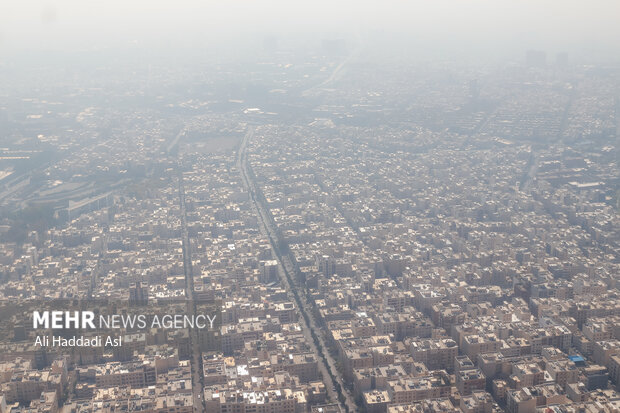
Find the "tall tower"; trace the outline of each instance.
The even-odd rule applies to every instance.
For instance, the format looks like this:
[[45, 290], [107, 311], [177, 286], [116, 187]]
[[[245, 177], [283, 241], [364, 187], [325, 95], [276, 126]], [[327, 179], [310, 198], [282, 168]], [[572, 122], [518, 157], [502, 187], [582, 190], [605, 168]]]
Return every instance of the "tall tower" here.
[[130, 283], [129, 290], [129, 304], [133, 306], [142, 306], [148, 304], [148, 283], [143, 281], [142, 282]]
[[539, 67], [544, 67], [546, 64], [546, 52], [537, 50], [528, 50], [526, 54], [526, 63], [528, 66]]

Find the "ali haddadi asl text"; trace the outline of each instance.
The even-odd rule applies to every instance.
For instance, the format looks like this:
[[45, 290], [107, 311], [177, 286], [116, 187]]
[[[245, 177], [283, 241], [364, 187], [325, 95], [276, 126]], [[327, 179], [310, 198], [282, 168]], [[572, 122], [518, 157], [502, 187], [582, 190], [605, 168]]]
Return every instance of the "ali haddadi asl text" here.
[[90, 337], [78, 336], [74, 336], [69, 338], [58, 336], [47, 336], [37, 336], [35, 340], [35, 346], [48, 347], [101, 347], [103, 343], [107, 347], [116, 347], [122, 345], [122, 337], [117, 337], [107, 336], [104, 343], [102, 336], [94, 336]]

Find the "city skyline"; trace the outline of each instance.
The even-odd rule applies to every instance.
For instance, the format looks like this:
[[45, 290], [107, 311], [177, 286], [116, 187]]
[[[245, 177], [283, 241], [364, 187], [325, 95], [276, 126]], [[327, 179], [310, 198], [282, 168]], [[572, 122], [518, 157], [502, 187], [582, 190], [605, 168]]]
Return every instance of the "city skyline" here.
[[614, 38], [617, 3], [602, 0], [598, 6], [576, 2], [389, 2], [331, 3], [247, 2], [113, 3], [95, 5], [66, 1], [0, 5], [0, 47], [0, 413], [146, 412], [151, 413], [405, 413], [409, 412], [516, 413], [616, 412], [620, 407], [620, 175], [619, 160], [620, 66]]

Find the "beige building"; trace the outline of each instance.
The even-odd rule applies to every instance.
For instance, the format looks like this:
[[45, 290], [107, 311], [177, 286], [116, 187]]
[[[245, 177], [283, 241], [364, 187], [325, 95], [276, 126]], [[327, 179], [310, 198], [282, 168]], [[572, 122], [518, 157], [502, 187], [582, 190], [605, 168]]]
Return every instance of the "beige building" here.
[[299, 408], [305, 409], [305, 399], [302, 392], [295, 392], [289, 389], [285, 389], [251, 392], [237, 391], [221, 391], [205, 389], [204, 395], [206, 407], [206, 411], [216, 413], [297, 413]]
[[447, 338], [449, 339], [436, 339], [412, 340], [410, 347], [410, 351], [414, 360], [416, 361], [423, 362], [429, 370], [445, 369], [451, 371], [453, 367], [454, 359], [458, 354], [458, 348], [457, 344], [454, 340]]

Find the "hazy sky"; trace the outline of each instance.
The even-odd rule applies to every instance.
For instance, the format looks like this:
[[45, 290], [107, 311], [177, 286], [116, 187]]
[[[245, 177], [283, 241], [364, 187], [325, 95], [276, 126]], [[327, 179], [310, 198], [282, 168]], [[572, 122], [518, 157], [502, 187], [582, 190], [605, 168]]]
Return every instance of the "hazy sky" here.
[[399, 41], [410, 41], [442, 50], [482, 50], [491, 54], [511, 50], [542, 49], [550, 52], [565, 51], [575, 54], [590, 51], [612, 54], [620, 50], [620, 0], [383, 0], [379, 1], [351, 0], [199, 0], [1, 0], [0, 5], [0, 53], [28, 50], [79, 50], [137, 44], [156, 49], [159, 45], [220, 46], [231, 39], [258, 38], [266, 34], [285, 39], [298, 34], [314, 36], [318, 38], [356, 36], [363, 38], [379, 31], [386, 34], [400, 33]]

